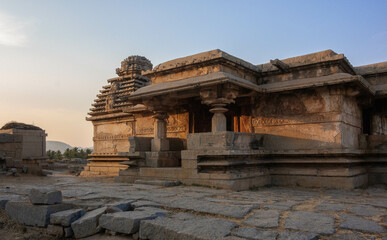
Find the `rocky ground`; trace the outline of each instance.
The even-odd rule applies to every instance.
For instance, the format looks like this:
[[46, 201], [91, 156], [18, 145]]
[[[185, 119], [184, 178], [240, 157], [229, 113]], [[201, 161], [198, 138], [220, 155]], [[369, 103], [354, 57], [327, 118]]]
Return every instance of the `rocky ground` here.
[[[386, 216], [387, 212], [387, 189], [382, 186], [353, 190], [355, 191], [269, 187], [237, 192], [194, 186], [183, 186], [167, 187], [151, 185], [115, 183], [111, 178], [86, 179], [57, 173], [47, 177], [26, 176], [16, 177], [0, 176], [0, 199], [8, 199], [12, 201], [28, 201], [27, 195], [32, 188], [54, 187], [62, 192], [64, 202], [85, 210], [84, 220], [71, 225], [74, 230], [86, 231], [82, 222], [92, 218], [100, 225], [95, 232], [101, 232], [86, 239], [192, 239], [340, 239], [374, 239], [387, 240]], [[0, 239], [57, 239], [47, 234], [46, 228], [29, 227], [15, 223], [6, 215], [4, 210], [0, 210]], [[104, 207], [116, 208], [124, 204], [125, 210], [110, 211]]]

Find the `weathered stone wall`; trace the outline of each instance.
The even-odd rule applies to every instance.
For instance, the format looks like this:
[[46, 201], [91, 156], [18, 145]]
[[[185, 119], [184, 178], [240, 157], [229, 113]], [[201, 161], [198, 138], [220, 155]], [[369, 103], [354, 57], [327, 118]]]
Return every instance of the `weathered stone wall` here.
[[3, 158], [11, 158], [17, 160], [21, 160], [22, 158], [22, 136], [18, 136], [6, 133], [0, 133], [0, 157]]
[[319, 149], [358, 148], [358, 135], [361, 131], [361, 113], [355, 98], [344, 95], [341, 88], [331, 88], [326, 87], [322, 88], [258, 97], [255, 101], [255, 105], [253, 111], [252, 125], [255, 133], [267, 134], [264, 138], [264, 146], [270, 149], [286, 150], [293, 149]]
[[94, 145], [94, 154], [103, 153], [110, 153], [127, 152], [129, 148], [129, 144], [128, 137], [133, 136], [135, 123], [132, 119], [121, 119], [119, 120], [115, 120], [98, 122], [94, 122], [94, 139], [93, 137]]
[[278, 73], [273, 74], [269, 74], [263, 77], [262, 78], [262, 82], [265, 83], [271, 83], [287, 81], [297, 79], [309, 78], [326, 76], [332, 74], [345, 72], [337, 65], [333, 65], [329, 66], [330, 65], [326, 66], [322, 66], [318, 68], [311, 68], [301, 69], [298, 71], [287, 72], [278, 74]]
[[[128, 152], [130, 145], [128, 138], [131, 136], [146, 137], [153, 137], [154, 133], [154, 119], [149, 116], [143, 116], [145, 117], [131, 118], [117, 120], [94, 122], [94, 154], [105, 153], [112, 153], [117, 154], [120, 152]], [[171, 114], [167, 121], [167, 138], [179, 138], [186, 139], [189, 128], [189, 119], [188, 114], [186, 111], [185, 113]]]
[[45, 131], [39, 130], [34, 130], [14, 129], [8, 129], [4, 130], [0, 130], [0, 133], [6, 133], [11, 134], [15, 136], [20, 136], [21, 140], [22, 147], [21, 154], [21, 158], [27, 158], [34, 157], [41, 158], [46, 156], [46, 136]]

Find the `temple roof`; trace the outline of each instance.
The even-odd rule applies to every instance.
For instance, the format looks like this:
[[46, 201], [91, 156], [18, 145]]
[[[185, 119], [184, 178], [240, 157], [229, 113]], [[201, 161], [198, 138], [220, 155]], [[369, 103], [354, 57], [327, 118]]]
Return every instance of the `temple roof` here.
[[[338, 54], [330, 49], [318, 52], [294, 57], [283, 59], [280, 61], [286, 64], [291, 68], [299, 67], [314, 64], [331, 61], [342, 61], [346, 64], [349, 71], [353, 73], [354, 73], [353, 67], [343, 54], [339, 54]], [[258, 65], [257, 66], [262, 72], [266, 72], [275, 71], [279, 69], [271, 63], [267, 63]]]
[[210, 61], [223, 59], [234, 63], [257, 73], [261, 70], [254, 65], [246, 61], [239, 58], [233, 56], [219, 49], [208, 51], [197, 54], [176, 59], [162, 63], [154, 67], [152, 71], [147, 71], [145, 74], [152, 72], [159, 72], [168, 70], [180, 67], [202, 63]]
[[252, 91], [266, 93], [277, 92], [339, 84], [348, 84], [362, 90], [363, 93], [382, 98], [387, 96], [387, 62], [372, 64], [363, 66], [353, 67], [344, 55], [328, 50], [290, 58], [272, 60], [268, 63], [257, 65], [252, 64], [218, 49], [197, 54], [168, 61], [160, 64], [151, 69], [151, 64], [149, 60], [145, 61], [145, 67], [139, 67], [143, 62], [138, 60], [144, 58], [137, 56], [127, 58], [121, 63], [121, 67], [118, 71], [120, 76], [108, 80], [108, 85], [103, 87], [92, 105], [89, 115], [95, 118], [102, 119], [106, 116], [116, 117], [125, 116], [128, 111], [139, 111], [133, 108], [133, 104], [140, 103], [139, 99], [146, 97], [158, 96], [175, 92], [181, 92], [184, 97], [197, 95], [196, 91], [201, 87], [230, 83]]
[[238, 77], [228, 73], [222, 72], [217, 72], [209, 74], [200, 76], [186, 78], [181, 80], [166, 82], [155, 84], [149, 85], [141, 88], [131, 94], [128, 98], [129, 101], [135, 99], [145, 97], [150, 97], [158, 95], [162, 95], [174, 92], [181, 91], [196, 89], [200, 87], [212, 86], [213, 85], [225, 83], [231, 83], [236, 85], [242, 87], [260, 92], [265, 91], [257, 85], [247, 80]]
[[380, 62], [382, 63], [378, 63], [366, 65], [355, 67], [355, 70], [357, 74], [361, 75], [365, 75], [383, 73], [387, 73], [387, 62]]
[[354, 76], [350, 74], [344, 73], [335, 74], [319, 77], [308, 78], [279, 82], [261, 85], [260, 85], [267, 93], [274, 92], [279, 92], [300, 89], [314, 87], [319, 87], [323, 86], [340, 84], [355, 83], [364, 90], [373, 95], [375, 94], [375, 90], [373, 88], [363, 77], [359, 76]]

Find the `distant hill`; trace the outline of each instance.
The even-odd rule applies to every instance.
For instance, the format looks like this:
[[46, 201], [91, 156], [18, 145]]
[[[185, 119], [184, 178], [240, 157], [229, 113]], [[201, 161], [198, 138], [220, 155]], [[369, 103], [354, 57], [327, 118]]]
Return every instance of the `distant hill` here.
[[58, 141], [46, 141], [46, 150], [56, 151], [60, 150], [63, 153], [67, 148], [72, 149], [73, 147], [68, 144]]

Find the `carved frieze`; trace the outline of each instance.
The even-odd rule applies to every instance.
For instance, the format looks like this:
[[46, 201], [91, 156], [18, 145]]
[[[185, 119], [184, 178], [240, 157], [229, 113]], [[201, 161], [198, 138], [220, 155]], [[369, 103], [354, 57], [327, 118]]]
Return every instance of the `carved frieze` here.
[[[173, 133], [186, 132], [186, 126], [182, 125], [178, 126], [167, 126], [167, 133]], [[148, 127], [150, 128], [139, 128], [136, 133], [138, 135], [152, 135], [154, 132], [154, 128], [152, 127]]]
[[132, 136], [132, 134], [128, 134], [112, 135], [100, 134], [95, 137], [93, 137], [93, 141], [98, 141], [115, 140], [124, 140], [128, 139], [129, 136]]
[[301, 124], [305, 124], [322, 123], [327, 122], [342, 121], [342, 117], [337, 113], [324, 113], [319, 114], [301, 115], [296, 118], [294, 116], [290, 117], [256, 117], [252, 118], [252, 126], [255, 127], [276, 126], [280, 125]]

